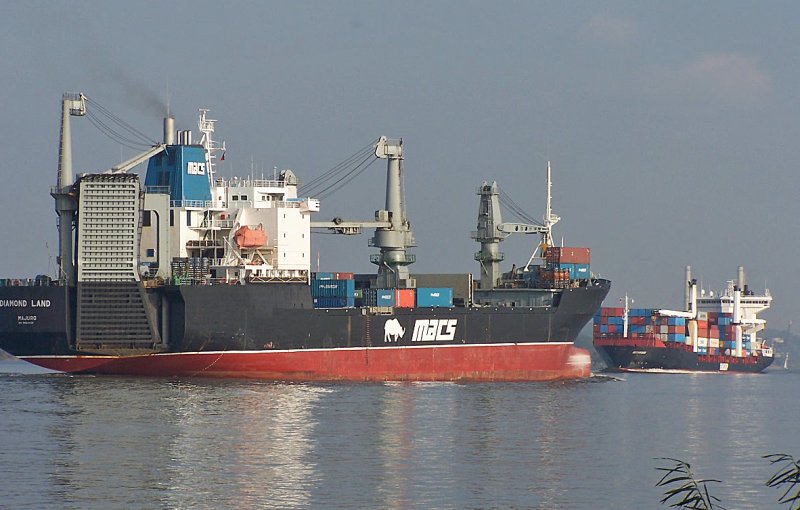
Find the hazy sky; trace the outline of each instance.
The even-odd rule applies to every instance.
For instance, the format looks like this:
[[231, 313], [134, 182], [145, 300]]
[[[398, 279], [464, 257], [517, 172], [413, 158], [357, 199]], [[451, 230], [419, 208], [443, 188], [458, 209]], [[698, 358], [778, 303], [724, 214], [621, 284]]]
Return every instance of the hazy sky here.
[[[769, 287], [776, 301], [766, 317], [777, 329], [800, 315], [798, 136], [800, 132], [800, 2], [687, 1], [417, 2], [44, 2], [4, 2], [0, 26], [0, 138], [3, 148], [0, 237], [5, 241], [0, 277], [54, 274], [57, 234], [50, 188], [56, 180], [61, 93], [81, 91], [153, 138], [160, 138], [164, 103], [168, 102], [180, 128], [196, 130], [197, 108], [208, 107], [229, 150], [219, 173], [229, 176], [292, 168], [303, 182], [322, 174], [380, 135], [404, 138], [407, 206], [418, 244], [413, 272], [478, 272], [472, 255], [480, 248], [469, 236], [476, 227], [478, 201], [475, 191], [484, 180], [495, 180], [529, 213], [539, 218], [544, 213], [546, 160], [553, 161], [553, 211], [562, 217], [554, 236], [568, 245], [592, 247], [592, 271], [614, 281], [607, 303], [613, 306], [626, 291], [640, 306], [680, 306], [684, 266], [690, 263], [706, 288], [719, 289], [744, 264], [752, 288]], [[368, 219], [383, 205], [385, 165], [380, 162], [350, 186], [324, 201], [317, 221], [337, 216]], [[74, 118], [73, 125], [74, 172], [104, 170], [135, 153], [99, 133], [86, 119]], [[371, 272], [367, 232], [357, 237], [317, 236], [312, 240], [323, 270]], [[519, 236], [503, 242], [507, 265], [525, 263], [537, 239]]]

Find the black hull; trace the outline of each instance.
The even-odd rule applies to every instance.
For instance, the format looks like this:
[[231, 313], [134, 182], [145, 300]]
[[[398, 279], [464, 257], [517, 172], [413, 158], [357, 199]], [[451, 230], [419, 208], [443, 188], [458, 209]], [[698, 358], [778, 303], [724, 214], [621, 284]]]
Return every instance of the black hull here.
[[652, 346], [607, 345], [594, 345], [610, 371], [646, 371], [693, 372], [732, 372], [759, 373], [766, 369], [773, 361], [773, 357], [753, 356], [739, 358], [732, 356], [713, 355], [715, 356], [702, 355], [680, 348]]
[[[170, 286], [147, 289], [148, 305], [154, 308], [151, 314], [159, 339], [152, 346], [152, 353], [176, 353], [222, 351], [244, 351], [426, 346], [463, 344], [554, 343], [571, 343], [601, 305], [610, 287], [610, 282], [601, 281], [591, 286], [559, 290], [552, 306], [532, 307], [474, 307], [369, 309], [363, 308], [313, 309], [308, 286], [293, 284], [275, 284], [236, 286]], [[0, 307], [0, 348], [18, 357], [50, 355], [142, 355], [143, 351], [125, 353], [119, 346], [105, 348], [99, 344], [90, 349], [75, 347], [75, 290], [62, 287], [0, 287], [0, 299], [28, 300], [28, 308]], [[38, 298], [50, 300], [50, 307], [39, 315], [34, 326], [18, 322], [19, 313], [30, 314], [30, 301]]]

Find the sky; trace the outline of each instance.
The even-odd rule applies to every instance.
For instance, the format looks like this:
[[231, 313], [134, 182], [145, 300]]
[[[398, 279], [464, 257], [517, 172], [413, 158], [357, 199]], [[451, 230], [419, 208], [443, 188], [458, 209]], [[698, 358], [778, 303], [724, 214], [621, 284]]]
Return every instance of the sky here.
[[[54, 274], [57, 234], [50, 187], [56, 183], [61, 93], [79, 91], [156, 140], [161, 138], [161, 119], [168, 104], [179, 129], [196, 129], [197, 108], [209, 108], [228, 150], [217, 172], [223, 176], [272, 174], [274, 168], [291, 168], [305, 183], [330, 169], [381, 135], [403, 139], [407, 214], [417, 239], [415, 272], [479, 272], [473, 256], [480, 246], [469, 238], [477, 223], [477, 189], [483, 181], [495, 181], [531, 216], [542, 217], [545, 207], [545, 171], [548, 159], [553, 167], [553, 211], [562, 218], [553, 231], [558, 244], [591, 247], [593, 273], [613, 281], [605, 306], [615, 306], [626, 293], [641, 307], [681, 307], [686, 264], [707, 290], [720, 290], [742, 264], [752, 290], [770, 289], [775, 303], [764, 316], [772, 328], [782, 329], [800, 317], [798, 138], [800, 134], [799, 2], [498, 1], [339, 1], [277, 2], [6, 2], [0, 22], [0, 135], [4, 156], [0, 171], [0, 237], [5, 241], [0, 278]], [[370, 219], [384, 204], [385, 163], [376, 162], [360, 178], [323, 201], [317, 221], [333, 218]], [[104, 136], [84, 118], [72, 118], [74, 173], [105, 170], [137, 153]], [[368, 232], [354, 237], [315, 235], [311, 247], [323, 271], [372, 272]], [[502, 243], [506, 269], [527, 262], [538, 238], [514, 235]]]

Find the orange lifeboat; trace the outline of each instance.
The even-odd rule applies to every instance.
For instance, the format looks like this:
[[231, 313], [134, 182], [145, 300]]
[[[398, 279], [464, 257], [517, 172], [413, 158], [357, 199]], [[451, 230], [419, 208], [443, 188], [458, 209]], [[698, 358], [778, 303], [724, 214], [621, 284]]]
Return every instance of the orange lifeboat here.
[[247, 226], [242, 226], [234, 233], [234, 240], [239, 248], [258, 248], [266, 245], [267, 237], [263, 229], [260, 228], [256, 229], [252, 229]]

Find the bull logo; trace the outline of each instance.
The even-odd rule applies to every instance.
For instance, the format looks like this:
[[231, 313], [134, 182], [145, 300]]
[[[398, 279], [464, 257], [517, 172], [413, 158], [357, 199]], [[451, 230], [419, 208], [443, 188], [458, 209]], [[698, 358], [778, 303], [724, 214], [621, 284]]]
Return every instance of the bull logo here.
[[386, 320], [384, 327], [384, 342], [396, 342], [404, 336], [405, 330], [400, 324], [396, 318]]

